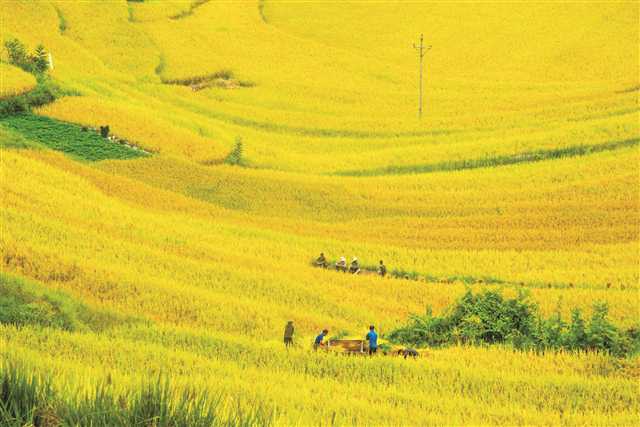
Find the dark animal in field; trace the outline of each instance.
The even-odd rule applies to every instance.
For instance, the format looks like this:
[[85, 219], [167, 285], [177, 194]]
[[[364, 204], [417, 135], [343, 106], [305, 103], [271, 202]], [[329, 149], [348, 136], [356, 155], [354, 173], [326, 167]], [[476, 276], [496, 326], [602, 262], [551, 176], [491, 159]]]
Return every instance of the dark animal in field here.
[[399, 356], [403, 356], [405, 360], [409, 357], [415, 358], [420, 356], [419, 355], [418, 351], [412, 348], [406, 348], [404, 349], [399, 349], [397, 353]]

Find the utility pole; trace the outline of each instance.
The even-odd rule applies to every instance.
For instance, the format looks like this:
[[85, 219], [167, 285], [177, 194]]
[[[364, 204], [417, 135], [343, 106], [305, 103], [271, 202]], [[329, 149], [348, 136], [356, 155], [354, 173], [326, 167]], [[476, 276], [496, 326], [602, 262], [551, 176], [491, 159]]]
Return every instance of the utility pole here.
[[419, 112], [418, 116], [420, 120], [422, 116], [423, 94], [423, 58], [427, 51], [431, 49], [431, 45], [427, 46], [424, 45], [424, 38], [422, 33], [420, 38], [420, 42], [419, 46], [414, 43], [413, 47], [418, 50], [419, 58]]

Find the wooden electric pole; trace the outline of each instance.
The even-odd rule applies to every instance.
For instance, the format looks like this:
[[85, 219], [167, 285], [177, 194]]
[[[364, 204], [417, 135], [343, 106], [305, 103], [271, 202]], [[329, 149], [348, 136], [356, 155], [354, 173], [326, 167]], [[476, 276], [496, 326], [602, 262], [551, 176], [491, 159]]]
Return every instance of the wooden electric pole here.
[[424, 38], [422, 33], [420, 38], [420, 42], [419, 46], [414, 43], [413, 47], [418, 50], [419, 58], [419, 104], [418, 117], [420, 118], [422, 117], [423, 103], [423, 59], [427, 51], [431, 49], [431, 46], [424, 46]]

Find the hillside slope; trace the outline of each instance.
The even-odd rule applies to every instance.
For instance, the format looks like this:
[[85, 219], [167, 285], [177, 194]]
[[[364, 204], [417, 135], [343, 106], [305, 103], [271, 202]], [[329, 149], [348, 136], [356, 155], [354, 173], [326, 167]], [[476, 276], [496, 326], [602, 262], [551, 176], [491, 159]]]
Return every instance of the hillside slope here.
[[[70, 399], [100, 383], [120, 392], [165, 375], [178, 391], [194, 388], [198, 395], [224, 396], [225, 409], [266, 407], [278, 425], [439, 425], [443, 424], [632, 425], [640, 412], [638, 356], [621, 359], [598, 353], [517, 352], [508, 347], [454, 347], [424, 350], [425, 357], [414, 362], [390, 357], [346, 358], [309, 351], [312, 338], [325, 326], [335, 335], [362, 337], [373, 322], [383, 336], [429, 306], [439, 315], [467, 290], [497, 289], [510, 296], [526, 290], [545, 317], [559, 313], [567, 322], [576, 307], [590, 317], [595, 302], [607, 303], [612, 324], [624, 329], [638, 328], [640, 135], [638, 3], [493, 4], [388, 2], [383, 3], [159, 1], [66, 2], [68, 1], [1, 2], [0, 42], [16, 37], [31, 50], [41, 42], [54, 58], [50, 77], [70, 94], [34, 110], [43, 120], [11, 115], [0, 119], [1, 286], [42, 290], [37, 299], [23, 297], [49, 318], [56, 318], [58, 299], [82, 320], [63, 325], [39, 320], [0, 324], [0, 359], [53, 379], [55, 388]], [[420, 276], [420, 280], [346, 275], [310, 267], [321, 250], [331, 259], [356, 256], [369, 268], [383, 259], [391, 271]], [[422, 31], [432, 48], [426, 56], [425, 115], [417, 119], [417, 55], [412, 46]], [[2, 62], [2, 97], [31, 89], [36, 80]], [[280, 340], [286, 320], [296, 322], [296, 345], [286, 352]], [[106, 125], [125, 146], [110, 146], [91, 129]], [[44, 132], [26, 131], [23, 122], [53, 124]], [[111, 157], [80, 155], [85, 151], [122, 153]]]

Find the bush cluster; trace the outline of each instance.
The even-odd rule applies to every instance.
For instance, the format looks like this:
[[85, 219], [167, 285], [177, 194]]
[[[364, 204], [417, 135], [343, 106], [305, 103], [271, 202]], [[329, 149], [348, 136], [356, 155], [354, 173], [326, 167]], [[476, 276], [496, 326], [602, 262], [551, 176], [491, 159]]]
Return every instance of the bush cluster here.
[[64, 90], [54, 83], [50, 76], [45, 72], [49, 69], [48, 54], [43, 45], [38, 45], [33, 53], [29, 54], [23, 43], [16, 39], [9, 39], [5, 44], [9, 63], [35, 75], [38, 83], [34, 89], [26, 93], [0, 100], [0, 117], [27, 112], [32, 108], [42, 106], [52, 102], [59, 97], [69, 95], [77, 95], [77, 92]]
[[27, 112], [32, 108], [36, 108], [52, 102], [58, 97], [69, 94], [58, 87], [49, 77], [43, 76], [38, 76], [38, 83], [35, 88], [30, 91], [23, 94], [0, 100], [0, 117]]
[[10, 63], [30, 73], [37, 74], [43, 74], [49, 69], [48, 53], [42, 44], [39, 44], [32, 54], [28, 52], [24, 44], [17, 39], [6, 40], [5, 45]]
[[516, 298], [504, 298], [499, 291], [487, 290], [474, 295], [469, 289], [462, 297], [441, 316], [434, 316], [429, 306], [424, 316], [413, 315], [409, 324], [390, 333], [387, 338], [395, 342], [417, 346], [441, 346], [451, 344], [463, 344], [478, 345], [503, 343], [522, 350], [535, 350], [540, 351], [555, 349], [591, 351], [596, 350], [606, 352], [616, 356], [625, 356], [640, 350], [640, 331], [637, 327], [624, 331], [619, 329], [607, 319], [608, 309], [605, 303], [595, 303], [590, 321], [584, 321], [580, 309], [573, 309], [569, 323], [561, 319], [560, 306], [550, 318], [544, 318], [539, 314], [537, 305], [531, 302], [527, 294], [521, 291]]

